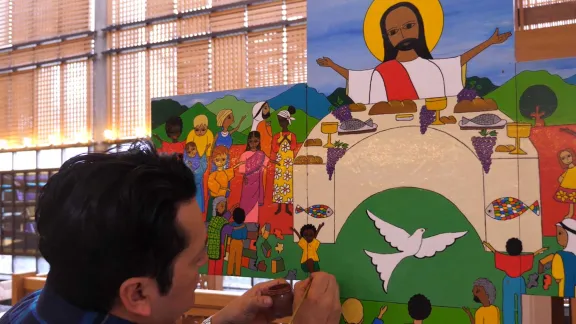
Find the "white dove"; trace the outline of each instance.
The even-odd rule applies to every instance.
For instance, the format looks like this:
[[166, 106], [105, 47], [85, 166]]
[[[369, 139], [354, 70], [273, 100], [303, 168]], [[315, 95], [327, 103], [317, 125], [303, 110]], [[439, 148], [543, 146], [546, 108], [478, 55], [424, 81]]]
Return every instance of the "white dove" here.
[[376, 216], [369, 211], [367, 211], [368, 216], [370, 217], [386, 241], [393, 247], [397, 249], [400, 253], [384, 254], [380, 254], [363, 250], [371, 259], [372, 264], [375, 265], [383, 284], [384, 291], [386, 292], [389, 281], [394, 270], [403, 259], [413, 256], [420, 259], [433, 256], [438, 252], [444, 251], [447, 247], [453, 244], [455, 240], [467, 234], [467, 232], [449, 233], [445, 233], [426, 238], [422, 238], [425, 231], [423, 228], [418, 229], [411, 235], [404, 230], [386, 222]]

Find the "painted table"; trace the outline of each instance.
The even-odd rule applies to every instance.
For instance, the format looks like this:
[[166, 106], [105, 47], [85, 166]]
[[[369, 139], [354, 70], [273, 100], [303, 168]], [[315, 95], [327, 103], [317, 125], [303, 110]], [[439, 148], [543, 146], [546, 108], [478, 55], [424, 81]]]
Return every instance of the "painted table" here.
[[[332, 142], [341, 141], [350, 145], [348, 151], [337, 163], [333, 178], [329, 181], [325, 164], [294, 165], [294, 204], [305, 208], [317, 204], [324, 204], [334, 209], [334, 215], [328, 218], [318, 219], [302, 213], [294, 214], [294, 228], [299, 229], [303, 224], [325, 225], [318, 238], [323, 243], [335, 243], [339, 233], [350, 215], [359, 204], [372, 195], [392, 188], [405, 187], [419, 188], [439, 193], [455, 204], [470, 222], [481, 239], [489, 242], [498, 250], [505, 250], [505, 242], [512, 237], [522, 238], [525, 252], [532, 252], [542, 247], [541, 217], [529, 210], [515, 219], [503, 221], [493, 219], [486, 214], [487, 207], [495, 200], [502, 197], [518, 198], [528, 206], [540, 201], [540, 185], [537, 151], [528, 138], [520, 139], [520, 147], [528, 154], [522, 155], [494, 152], [489, 173], [484, 172], [470, 138], [480, 136], [478, 131], [460, 129], [459, 124], [431, 125], [424, 135], [420, 134], [419, 114], [415, 112], [413, 121], [396, 121], [395, 115], [367, 115], [372, 105], [368, 105], [366, 111], [353, 113], [353, 117], [364, 121], [370, 118], [379, 126], [375, 132], [360, 134], [332, 135]], [[447, 108], [441, 112], [442, 116], [455, 116], [459, 122], [463, 117], [472, 118], [482, 113], [453, 113], [457, 98], [449, 98]], [[338, 122], [330, 113], [311, 130], [308, 139], [321, 139], [324, 145], [328, 137], [320, 131], [322, 122]], [[320, 156], [326, 164], [328, 150], [320, 146], [303, 147], [297, 155]], [[505, 128], [498, 131], [496, 145], [514, 145], [516, 139], [508, 137]], [[498, 110], [492, 112], [508, 122], [513, 121]], [[425, 103], [422, 99], [415, 102], [419, 108]], [[430, 215], [443, 212], [440, 210], [430, 210]]]

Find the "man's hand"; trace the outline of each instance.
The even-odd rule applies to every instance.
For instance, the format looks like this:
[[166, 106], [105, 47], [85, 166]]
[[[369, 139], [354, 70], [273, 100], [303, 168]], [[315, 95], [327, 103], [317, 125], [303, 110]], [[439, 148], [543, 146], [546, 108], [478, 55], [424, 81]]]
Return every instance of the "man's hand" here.
[[[341, 308], [338, 284], [333, 276], [329, 274], [321, 272], [311, 273], [310, 278], [297, 283], [294, 288], [294, 311], [299, 304], [300, 306], [293, 320], [293, 324], [335, 324], [339, 323], [341, 314]], [[307, 296], [304, 295], [308, 286], [310, 286]]]
[[269, 317], [271, 313], [267, 311], [272, 305], [272, 299], [268, 296], [263, 296], [262, 293], [269, 287], [279, 284], [286, 283], [286, 281], [282, 279], [278, 279], [256, 285], [241, 296], [235, 299], [220, 311], [213, 316], [211, 320], [213, 324], [266, 324], [271, 322], [275, 319]]

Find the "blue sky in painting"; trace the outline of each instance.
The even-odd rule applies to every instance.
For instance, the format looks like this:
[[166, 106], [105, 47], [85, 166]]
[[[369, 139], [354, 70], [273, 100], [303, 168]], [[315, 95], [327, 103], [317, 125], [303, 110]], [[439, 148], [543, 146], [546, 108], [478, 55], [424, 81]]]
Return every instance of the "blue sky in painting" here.
[[[240, 100], [244, 100], [248, 102], [258, 102], [263, 100], [267, 100], [276, 96], [291, 88], [293, 85], [289, 85], [285, 86], [280, 86], [244, 89], [219, 92], [210, 92], [178, 96], [168, 98], [176, 100], [181, 104], [189, 107], [199, 102], [206, 105], [219, 98], [221, 98], [227, 95], [232, 95]], [[164, 99], [162, 98], [156, 98], [154, 100]]]
[[[345, 80], [329, 69], [319, 67], [314, 60], [325, 55], [331, 58], [338, 64], [350, 69], [367, 69], [375, 67], [378, 63], [365, 46], [363, 35], [363, 17], [373, 0], [334, 0], [326, 1], [314, 0], [308, 2], [308, 84], [318, 90], [329, 94], [337, 87], [345, 87]], [[441, 0], [444, 11], [445, 20], [442, 38], [432, 53], [434, 57], [440, 58], [460, 55], [489, 38], [497, 26], [501, 32], [513, 31], [513, 2], [509, 0]], [[515, 74], [517, 69], [532, 70], [546, 69], [565, 78], [575, 74], [576, 59], [539, 62], [514, 66], [514, 38], [512, 37], [504, 44], [491, 47], [468, 64], [468, 76], [475, 76], [489, 77], [494, 83], [499, 85], [507, 81]]]

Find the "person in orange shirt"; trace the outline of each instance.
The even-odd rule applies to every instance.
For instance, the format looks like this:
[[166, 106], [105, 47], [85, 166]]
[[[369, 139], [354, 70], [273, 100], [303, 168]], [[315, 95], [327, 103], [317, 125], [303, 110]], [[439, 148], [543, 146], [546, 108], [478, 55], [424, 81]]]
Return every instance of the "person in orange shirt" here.
[[[208, 211], [213, 210], [213, 202], [216, 197], [225, 197], [226, 193], [230, 191], [229, 185], [231, 180], [234, 176], [234, 170], [245, 162], [241, 162], [230, 168], [224, 169], [229, 156], [229, 150], [224, 146], [217, 146], [213, 151], [212, 160], [218, 169], [209, 175], [207, 184], [209, 192]], [[211, 213], [208, 213], [206, 219], [208, 222], [212, 217]]]
[[[271, 110], [269, 105], [266, 101], [257, 103], [253, 107], [252, 113], [253, 121], [251, 131], [258, 131], [260, 134], [260, 143], [261, 151], [269, 158], [271, 157], [272, 143], [272, 131], [270, 118], [271, 114]], [[263, 177], [263, 189], [265, 190], [267, 183], [267, 172], [264, 172]]]

